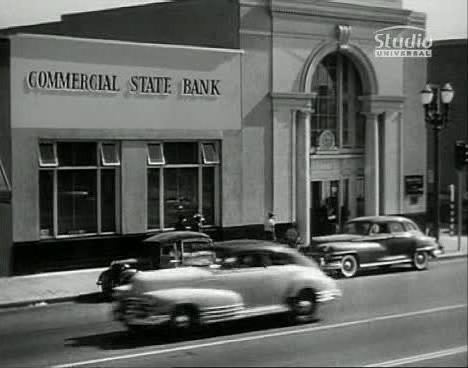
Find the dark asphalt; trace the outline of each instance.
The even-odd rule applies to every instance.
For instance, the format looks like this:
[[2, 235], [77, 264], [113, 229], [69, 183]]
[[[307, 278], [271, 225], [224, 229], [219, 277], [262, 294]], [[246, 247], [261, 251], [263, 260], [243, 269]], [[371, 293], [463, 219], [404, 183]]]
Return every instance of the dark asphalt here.
[[84, 297], [78, 302], [0, 312], [0, 357], [4, 367], [35, 367], [90, 362], [87, 366], [120, 366], [124, 367], [189, 366], [359, 366], [385, 364], [404, 366], [467, 366], [467, 258], [432, 263], [429, 271], [418, 272], [402, 268], [383, 273], [371, 272], [353, 279], [338, 281], [344, 293], [342, 300], [328, 307], [321, 321], [301, 326], [287, 326], [282, 319], [275, 317], [248, 320], [238, 323], [206, 328], [200, 336], [177, 340], [156, 334], [143, 336], [129, 335], [122, 326], [110, 320], [110, 304], [99, 300], [96, 296]]

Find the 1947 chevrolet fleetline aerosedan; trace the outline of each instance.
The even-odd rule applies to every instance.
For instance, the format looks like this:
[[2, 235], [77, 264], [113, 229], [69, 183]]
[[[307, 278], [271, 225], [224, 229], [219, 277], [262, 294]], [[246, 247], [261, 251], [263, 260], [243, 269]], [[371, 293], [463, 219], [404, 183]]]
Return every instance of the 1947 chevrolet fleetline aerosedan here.
[[342, 295], [335, 281], [323, 273], [314, 261], [302, 255], [295, 250], [270, 242], [251, 240], [237, 240], [215, 245], [216, 258], [210, 266], [188, 267], [136, 273], [128, 285], [117, 287], [115, 291], [114, 318], [122, 322], [132, 330], [144, 326], [153, 326], [165, 324], [179, 330], [191, 329], [197, 325], [275, 313], [288, 312], [294, 322], [308, 322], [315, 318], [318, 304], [330, 301]]

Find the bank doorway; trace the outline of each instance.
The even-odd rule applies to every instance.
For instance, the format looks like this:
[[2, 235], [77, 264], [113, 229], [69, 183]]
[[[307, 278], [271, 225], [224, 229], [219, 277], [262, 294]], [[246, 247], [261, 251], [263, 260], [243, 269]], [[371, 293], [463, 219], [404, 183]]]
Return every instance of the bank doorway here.
[[357, 176], [346, 177], [329, 180], [319, 180], [311, 182], [311, 207], [310, 211], [311, 227], [311, 236], [339, 233], [342, 229], [345, 222], [351, 218], [364, 215], [364, 177]]

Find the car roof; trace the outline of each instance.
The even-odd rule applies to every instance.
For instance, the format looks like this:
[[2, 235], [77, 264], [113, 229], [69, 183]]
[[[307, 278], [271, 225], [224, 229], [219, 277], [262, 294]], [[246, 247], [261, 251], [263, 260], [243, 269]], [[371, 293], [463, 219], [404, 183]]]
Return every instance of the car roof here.
[[413, 222], [412, 220], [402, 216], [362, 216], [364, 217], [359, 217], [349, 220], [349, 222], [361, 221], [378, 222], [382, 222], [395, 221], [399, 222], [402, 221], [406, 221]]
[[207, 234], [198, 232], [190, 231], [185, 231], [174, 231], [166, 232], [154, 235], [144, 240], [144, 242], [156, 242], [160, 243], [174, 241], [192, 239], [205, 240], [209, 240], [211, 239]]
[[253, 239], [240, 239], [238, 240], [234, 240], [218, 242], [215, 243], [215, 249], [230, 251], [264, 251], [283, 252], [287, 252], [291, 250], [284, 245], [270, 241]]

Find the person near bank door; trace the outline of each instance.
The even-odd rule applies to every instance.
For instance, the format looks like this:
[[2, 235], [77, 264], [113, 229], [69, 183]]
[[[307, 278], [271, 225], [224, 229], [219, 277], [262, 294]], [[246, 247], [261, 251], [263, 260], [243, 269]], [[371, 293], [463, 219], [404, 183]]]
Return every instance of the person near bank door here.
[[299, 249], [301, 243], [301, 239], [299, 233], [297, 229], [297, 225], [294, 221], [285, 233], [285, 239], [289, 247], [295, 249]]
[[264, 227], [265, 236], [266, 240], [271, 240], [276, 241], [276, 236], [275, 229], [276, 223], [275, 218], [275, 214], [271, 212], [269, 212], [267, 218], [265, 222]]

